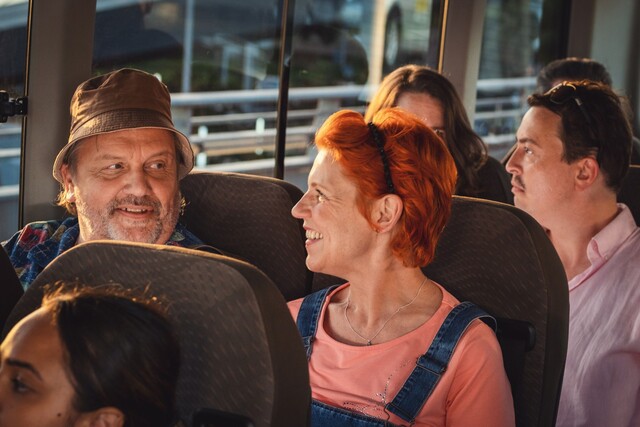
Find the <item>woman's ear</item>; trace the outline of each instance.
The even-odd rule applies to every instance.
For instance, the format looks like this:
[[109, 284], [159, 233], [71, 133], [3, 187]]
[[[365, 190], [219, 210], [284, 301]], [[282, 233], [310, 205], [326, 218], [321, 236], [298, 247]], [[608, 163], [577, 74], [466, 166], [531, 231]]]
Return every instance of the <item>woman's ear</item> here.
[[372, 213], [372, 218], [376, 228], [375, 228], [378, 233], [382, 233], [391, 230], [399, 220], [403, 211], [403, 203], [401, 198], [394, 194], [387, 194], [376, 201], [374, 205], [374, 210]]
[[123, 413], [118, 409], [114, 407], [104, 407], [92, 412], [84, 413], [79, 416], [78, 420], [74, 423], [74, 427], [123, 427], [125, 418]]

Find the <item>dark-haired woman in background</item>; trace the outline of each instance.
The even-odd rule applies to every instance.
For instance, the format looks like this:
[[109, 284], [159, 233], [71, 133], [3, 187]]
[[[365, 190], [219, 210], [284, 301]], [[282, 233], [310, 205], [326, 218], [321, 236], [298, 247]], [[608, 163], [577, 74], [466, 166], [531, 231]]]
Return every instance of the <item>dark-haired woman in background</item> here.
[[0, 347], [0, 427], [168, 427], [175, 423], [175, 393], [179, 367], [179, 345], [169, 323], [156, 303], [139, 297], [134, 298], [121, 288], [110, 286], [99, 288], [77, 288], [63, 287], [46, 295], [40, 308], [23, 319], [11, 330]]
[[385, 77], [370, 102], [365, 117], [368, 122], [382, 108], [399, 107], [414, 114], [443, 139], [454, 159], [458, 174], [458, 178], [455, 189], [455, 194], [488, 199], [513, 204], [513, 196], [511, 192], [510, 177], [501, 163], [488, 155], [485, 144], [473, 130], [463, 104], [454, 87], [447, 78], [427, 66], [407, 65], [395, 70]]

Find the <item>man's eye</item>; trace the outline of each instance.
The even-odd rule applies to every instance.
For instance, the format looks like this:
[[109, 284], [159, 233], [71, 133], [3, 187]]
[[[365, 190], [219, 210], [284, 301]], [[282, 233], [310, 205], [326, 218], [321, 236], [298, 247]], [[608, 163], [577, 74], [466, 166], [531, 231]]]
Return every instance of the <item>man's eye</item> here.
[[527, 154], [532, 154], [533, 152], [529, 147], [525, 146], [523, 146], [523, 151]]
[[159, 170], [167, 168], [166, 167], [166, 163], [162, 162], [155, 162], [151, 164], [150, 163], [150, 168], [153, 169]]
[[118, 163], [114, 164], [108, 165], [106, 169], [111, 170], [115, 170], [122, 169], [122, 164]]

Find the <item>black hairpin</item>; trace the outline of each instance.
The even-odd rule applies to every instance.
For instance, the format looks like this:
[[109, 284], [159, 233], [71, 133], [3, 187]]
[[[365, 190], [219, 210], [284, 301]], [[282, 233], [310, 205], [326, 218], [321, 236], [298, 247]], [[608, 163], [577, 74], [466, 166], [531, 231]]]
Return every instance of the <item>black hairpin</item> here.
[[384, 138], [382, 134], [374, 123], [370, 122], [369, 121], [368, 126], [370, 129], [379, 152], [382, 160], [384, 171], [389, 193], [395, 194], [395, 190], [393, 182], [391, 177], [391, 173], [390, 169], [387, 155], [384, 149]]

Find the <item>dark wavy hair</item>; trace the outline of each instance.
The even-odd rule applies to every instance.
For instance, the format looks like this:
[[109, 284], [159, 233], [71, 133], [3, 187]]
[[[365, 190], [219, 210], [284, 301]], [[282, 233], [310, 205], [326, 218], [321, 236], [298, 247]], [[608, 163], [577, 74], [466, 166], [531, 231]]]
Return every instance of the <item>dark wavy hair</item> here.
[[554, 86], [553, 82], [566, 80], [569, 81], [590, 80], [596, 82], [602, 83], [608, 86], [612, 87], [612, 79], [609, 73], [603, 64], [589, 58], [568, 57], [552, 61], [540, 70], [537, 76], [537, 81], [538, 91], [543, 94]]
[[[384, 150], [394, 191], [403, 200], [403, 211], [399, 221], [400, 229], [394, 236], [392, 242], [392, 252], [408, 267], [425, 266], [433, 259], [437, 242], [451, 211], [452, 196], [457, 176], [453, 158], [440, 138], [416, 117], [398, 108], [380, 110], [373, 118], [372, 122], [381, 136], [380, 140]], [[326, 151], [342, 168], [347, 177], [355, 183], [359, 191], [358, 208], [373, 227], [370, 211], [370, 203], [377, 198], [389, 193], [390, 186], [386, 178], [384, 163], [373, 133], [361, 114], [353, 111], [345, 110], [331, 115], [318, 131], [315, 140], [318, 149]]]
[[396, 107], [401, 95], [407, 93], [426, 94], [438, 100], [442, 106], [444, 120], [445, 142], [454, 159], [458, 174], [458, 181], [456, 185], [455, 193], [472, 196], [477, 195], [482, 189], [478, 172], [486, 162], [488, 157], [486, 146], [480, 137], [474, 132], [461, 99], [452, 83], [440, 73], [426, 66], [414, 65], [405, 65], [393, 71], [384, 78], [370, 102], [365, 115], [365, 120], [370, 121], [375, 114], [383, 108]]
[[119, 286], [85, 287], [58, 283], [46, 291], [42, 306], [51, 313], [53, 325], [57, 328], [64, 349], [68, 370], [75, 393], [73, 405], [78, 412], [90, 412], [108, 406], [118, 408], [125, 416], [124, 427], [170, 427], [176, 422], [175, 396], [180, 360], [180, 354], [178, 340], [157, 299], [138, 295]]
[[[560, 139], [563, 145], [563, 160], [570, 163], [582, 158], [592, 155], [597, 159], [606, 179], [606, 184], [614, 191], [618, 191], [628, 170], [632, 146], [632, 130], [620, 98], [607, 85], [586, 80], [569, 83], [575, 88], [575, 96], [581, 100], [582, 107], [569, 99], [568, 102], [559, 103], [552, 101], [553, 88], [544, 94], [533, 94], [527, 99], [530, 107], [544, 107], [561, 117]], [[594, 147], [599, 147], [596, 152]], [[582, 112], [581, 107], [587, 116]]]

